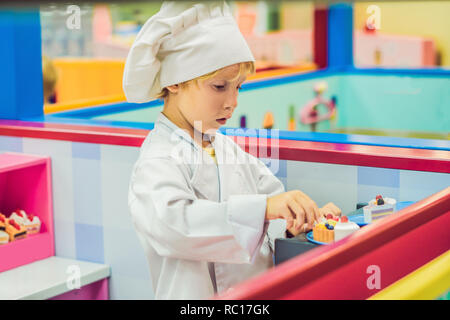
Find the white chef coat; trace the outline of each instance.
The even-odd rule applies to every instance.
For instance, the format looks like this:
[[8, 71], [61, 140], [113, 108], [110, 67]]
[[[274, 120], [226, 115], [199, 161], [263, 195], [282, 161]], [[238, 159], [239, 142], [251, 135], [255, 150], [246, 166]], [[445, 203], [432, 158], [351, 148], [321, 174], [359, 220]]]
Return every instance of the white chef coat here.
[[284, 192], [284, 186], [272, 173], [262, 161], [244, 151], [230, 138], [217, 131], [211, 138], [218, 164], [189, 135], [160, 113], [153, 129], [146, 138], [142, 146], [130, 180], [128, 204], [133, 224], [147, 257], [156, 299], [205, 299], [231, 288], [235, 285], [273, 266], [273, 242], [275, 238], [285, 237], [286, 224], [284, 220], [265, 221], [266, 197]]

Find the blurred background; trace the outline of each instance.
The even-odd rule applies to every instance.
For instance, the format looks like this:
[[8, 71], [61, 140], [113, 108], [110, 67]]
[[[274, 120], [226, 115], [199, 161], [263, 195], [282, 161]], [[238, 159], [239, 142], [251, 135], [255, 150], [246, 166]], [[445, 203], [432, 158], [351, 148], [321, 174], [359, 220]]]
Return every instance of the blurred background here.
[[[394, 1], [390, 2], [354, 2], [353, 7], [355, 53], [355, 66], [370, 67], [378, 66], [415, 68], [439, 66], [450, 67], [450, 21], [447, 16], [450, 11], [450, 2], [440, 1]], [[159, 10], [162, 1], [152, 1], [147, 3], [137, 2], [105, 4], [78, 4], [81, 16], [79, 29], [70, 29], [65, 27], [68, 17], [73, 11], [65, 4], [44, 4], [40, 6], [42, 33], [42, 52], [49, 57], [119, 58], [125, 59], [132, 43], [144, 22]], [[312, 38], [315, 2], [309, 1], [229, 1], [241, 31], [246, 38], [257, 60], [258, 67], [264, 67], [309, 64], [313, 62]], [[379, 15], [379, 25], [373, 24], [374, 29], [368, 29], [368, 19]]]
[[[239, 111], [227, 125], [231, 127], [269, 128], [293, 131], [340, 133], [438, 139], [448, 139], [450, 123], [448, 112], [450, 108], [449, 78], [450, 58], [450, 21], [448, 17], [450, 1], [383, 1], [379, 2], [357, 1], [228, 1], [236, 20], [256, 59], [257, 72], [249, 78], [239, 100]], [[153, 122], [162, 105], [155, 102], [147, 107], [128, 105], [117, 112], [97, 111], [87, 112], [94, 106], [114, 105], [125, 102], [122, 86], [122, 74], [127, 53], [142, 25], [160, 9], [161, 1], [144, 2], [84, 3], [73, 4], [59, 3], [42, 3], [39, 7], [44, 80], [44, 113], [62, 117], [74, 117], [73, 110], [84, 109], [83, 119], [116, 121], [146, 128], [146, 124]]]
[[[414, 222], [397, 229], [398, 220], [390, 220], [390, 230], [398, 230], [382, 248], [397, 259], [385, 259], [372, 240], [370, 252], [356, 253], [351, 268], [345, 263], [336, 267], [337, 259], [327, 262], [326, 276], [306, 284], [315, 291], [343, 293], [329, 289], [338, 282], [328, 281], [330, 273], [351, 283], [344, 288], [355, 297], [376, 292], [367, 290], [364, 271], [355, 277], [353, 270], [365, 270], [368, 254], [379, 257], [383, 267], [383, 287], [409, 274], [449, 248], [444, 226], [448, 215], [449, 158], [450, 99], [450, 1], [321, 1], [228, 1], [237, 22], [256, 59], [256, 73], [248, 77], [239, 94], [238, 106], [222, 131], [236, 139], [269, 133], [272, 142], [258, 141], [259, 156], [288, 190], [302, 190], [322, 206], [331, 201], [347, 213], [353, 212], [356, 205], [380, 195], [402, 202], [419, 201], [439, 191], [440, 195], [414, 208]], [[14, 156], [0, 157], [0, 211], [8, 214], [13, 207], [41, 216], [53, 217], [54, 231], [42, 232], [34, 240], [0, 245], [0, 287], [8, 298], [18, 289], [30, 290], [34, 300], [39, 289], [50, 297], [49, 290], [54, 277], [68, 276], [59, 264], [37, 269], [30, 265], [30, 277], [23, 277], [22, 269], [3, 272], [8, 267], [23, 265], [26, 257], [35, 259], [37, 250], [46, 249], [57, 257], [67, 258], [70, 265], [78, 265], [83, 261], [95, 262], [102, 271], [95, 282], [90, 274], [83, 277], [90, 285], [69, 292], [63, 298], [94, 299], [154, 299], [147, 261], [129, 216], [128, 197], [130, 174], [138, 157], [141, 144], [163, 107], [163, 101], [155, 100], [140, 104], [128, 103], [122, 89], [123, 70], [128, 52], [142, 25], [160, 9], [161, 2], [151, 0], [136, 2], [57, 2], [23, 0], [0, 5], [0, 152], [14, 152]], [[411, 278], [413, 283], [435, 288], [429, 299], [442, 295], [448, 300], [448, 287], [436, 288], [435, 264], [423, 278]], [[45, 170], [34, 160], [24, 169], [17, 169], [29, 154], [50, 157], [52, 166], [46, 164], [46, 174], [29, 174], [30, 167]], [[42, 181], [51, 181], [52, 196], [40, 196], [47, 187]], [[376, 243], [385, 243], [385, 233], [377, 231]], [[31, 200], [48, 209], [35, 212]], [[421, 243], [410, 250], [410, 243]], [[254, 142], [247, 144], [251, 153]], [[413, 286], [408, 282], [407, 295]], [[340, 251], [345, 256], [355, 253]], [[439, 274], [447, 275], [447, 267]], [[35, 291], [34, 282], [41, 284]], [[265, 151], [270, 144], [270, 156]], [[294, 297], [291, 292], [282, 297]]]

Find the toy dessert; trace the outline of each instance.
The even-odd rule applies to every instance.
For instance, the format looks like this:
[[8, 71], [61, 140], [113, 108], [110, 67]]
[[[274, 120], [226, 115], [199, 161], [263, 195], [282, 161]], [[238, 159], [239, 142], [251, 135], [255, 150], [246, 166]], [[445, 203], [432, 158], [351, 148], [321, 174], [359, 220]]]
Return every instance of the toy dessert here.
[[32, 215], [34, 214], [29, 214], [25, 220], [23, 224], [27, 231], [27, 234], [31, 235], [32, 234], [36, 234], [40, 232], [41, 224], [39, 217]]
[[4, 231], [0, 231], [0, 245], [5, 244], [7, 244], [9, 241], [9, 235], [8, 233]]
[[6, 231], [9, 235], [10, 239], [11, 242], [17, 240], [22, 239], [27, 237], [27, 233], [26, 228], [20, 225], [13, 219], [8, 219], [7, 222], [6, 227]]
[[349, 221], [347, 216], [342, 216], [339, 222], [338, 221], [334, 227], [334, 235], [335, 233], [334, 241], [338, 241], [346, 237], [351, 234], [360, 229], [359, 225], [353, 222]]
[[391, 198], [384, 198], [380, 195], [377, 195], [375, 199], [371, 200], [367, 206], [363, 207], [364, 217], [364, 222], [368, 224], [377, 219], [382, 218], [391, 214], [395, 212], [396, 200]]
[[4, 215], [0, 213], [0, 231], [5, 231], [6, 225], [6, 220], [7, 220], [5, 216]]
[[340, 240], [346, 237], [352, 233], [360, 229], [360, 228], [356, 223], [349, 221], [347, 216], [338, 217], [328, 214], [326, 218], [323, 218], [321, 222], [316, 224], [313, 229], [313, 240], [320, 242], [329, 243]]
[[25, 221], [27, 217], [27, 215], [25, 211], [20, 209], [16, 209], [10, 216], [9, 219], [13, 219], [16, 222], [21, 225], [24, 225]]

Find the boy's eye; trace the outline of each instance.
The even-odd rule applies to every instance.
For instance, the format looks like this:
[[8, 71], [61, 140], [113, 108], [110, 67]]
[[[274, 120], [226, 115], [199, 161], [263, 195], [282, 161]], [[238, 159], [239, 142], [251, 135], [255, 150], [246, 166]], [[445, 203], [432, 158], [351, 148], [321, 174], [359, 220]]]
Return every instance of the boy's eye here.
[[[214, 85], [214, 88], [220, 91], [226, 90], [226, 85]], [[237, 89], [240, 90], [242, 89], [242, 86], [238, 86]]]

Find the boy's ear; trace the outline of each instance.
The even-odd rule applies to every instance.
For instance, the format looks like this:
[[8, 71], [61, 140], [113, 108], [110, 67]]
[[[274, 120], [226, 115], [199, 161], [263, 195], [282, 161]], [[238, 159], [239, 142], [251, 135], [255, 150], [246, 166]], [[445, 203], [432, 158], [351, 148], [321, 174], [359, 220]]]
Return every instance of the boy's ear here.
[[174, 85], [173, 85], [166, 87], [169, 92], [173, 94], [178, 92], [179, 90], [179, 86], [180, 85], [176, 84]]

